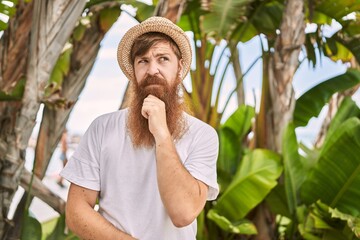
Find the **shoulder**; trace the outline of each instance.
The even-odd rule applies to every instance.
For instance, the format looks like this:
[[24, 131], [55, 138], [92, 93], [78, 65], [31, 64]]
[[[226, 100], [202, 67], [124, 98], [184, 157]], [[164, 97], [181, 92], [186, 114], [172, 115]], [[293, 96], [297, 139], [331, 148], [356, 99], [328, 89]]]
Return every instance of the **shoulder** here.
[[83, 136], [83, 139], [92, 139], [93, 142], [96, 138], [97, 143], [102, 142], [102, 140], [111, 134], [124, 132], [126, 128], [126, 121], [127, 111], [125, 108], [124, 110], [120, 110], [113, 112], [104, 114], [99, 116], [92, 122]]
[[216, 131], [213, 127], [197, 118], [188, 114], [189, 113], [184, 113], [185, 118], [189, 128], [193, 130], [208, 131], [215, 133], [216, 133]]
[[206, 123], [198, 119], [193, 116], [189, 115], [188, 113], [184, 113], [184, 114], [188, 128], [188, 133], [193, 137], [201, 137], [206, 139], [211, 138], [215, 139], [216, 140], [218, 139], [218, 135], [216, 130], [213, 127]]
[[104, 114], [97, 117], [91, 124], [99, 127], [101, 126], [104, 127], [108, 126], [111, 127], [111, 125], [118, 125], [125, 121], [127, 116], [128, 111], [127, 109], [124, 109], [120, 110]]

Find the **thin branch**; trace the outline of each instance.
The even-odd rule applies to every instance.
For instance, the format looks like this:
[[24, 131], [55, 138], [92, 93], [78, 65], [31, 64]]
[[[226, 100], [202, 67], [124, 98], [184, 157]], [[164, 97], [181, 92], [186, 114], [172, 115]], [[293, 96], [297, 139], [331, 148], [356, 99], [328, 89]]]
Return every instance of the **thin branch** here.
[[252, 68], [257, 62], [258, 60], [262, 58], [262, 56], [259, 56], [250, 66], [241, 77], [237, 81], [236, 87], [234, 89], [229, 95], [227, 100], [221, 113], [222, 116], [227, 107], [231, 98], [231, 97], [236, 91], [239, 85], [242, 80]]

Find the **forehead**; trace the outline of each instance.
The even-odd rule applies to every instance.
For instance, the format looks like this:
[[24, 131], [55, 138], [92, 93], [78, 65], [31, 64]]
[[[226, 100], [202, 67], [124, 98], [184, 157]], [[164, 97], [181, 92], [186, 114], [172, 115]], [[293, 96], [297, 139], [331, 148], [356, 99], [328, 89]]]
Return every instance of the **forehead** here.
[[[154, 55], [165, 54], [171, 54], [175, 55], [175, 54], [169, 42], [165, 41], [161, 41], [156, 43], [149, 48], [147, 52], [146, 52], [141, 56], [144, 56], [150, 54]], [[140, 55], [139, 57], [141, 57]]]

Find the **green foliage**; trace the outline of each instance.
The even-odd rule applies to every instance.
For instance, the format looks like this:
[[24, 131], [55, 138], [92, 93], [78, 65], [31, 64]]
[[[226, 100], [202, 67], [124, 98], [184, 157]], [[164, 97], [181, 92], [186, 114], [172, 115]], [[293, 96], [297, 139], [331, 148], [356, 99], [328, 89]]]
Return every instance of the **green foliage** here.
[[103, 32], [107, 32], [118, 18], [121, 12], [120, 8], [118, 7], [115, 7], [111, 8], [106, 8], [102, 10], [99, 14], [99, 24], [100, 28]]
[[[68, 47], [68, 48], [64, 50], [62, 54], [60, 56], [56, 64], [50, 77], [49, 83], [54, 85], [52, 89], [56, 89], [56, 90], [61, 87], [64, 77], [69, 73], [70, 67], [70, 62], [72, 50], [71, 46]], [[55, 90], [46, 89], [45, 91], [45, 95], [51, 94], [50, 93]]]
[[360, 238], [360, 219], [359, 217], [355, 217], [348, 214], [345, 214], [336, 209], [329, 208], [329, 212], [331, 213], [331, 217], [334, 218], [338, 218], [342, 220], [346, 221], [348, 226], [354, 233], [356, 237]]
[[312, 65], [315, 69], [317, 59], [316, 58], [316, 53], [315, 48], [312, 42], [312, 39], [319, 35], [310, 33], [305, 35], [305, 47], [307, 58], [310, 63], [312, 63]]
[[77, 25], [74, 30], [72, 34], [72, 38], [76, 41], [81, 41], [81, 40], [83, 37], [87, 28], [89, 27], [90, 23], [90, 17], [86, 16], [87, 17], [83, 17], [79, 20]]
[[204, 15], [203, 22], [203, 28], [204, 32], [213, 36], [218, 39], [223, 39], [221, 38], [228, 39], [230, 36], [231, 32], [228, 30], [235, 27], [239, 22], [243, 22], [245, 20], [244, 16], [246, 16], [249, 10], [250, 4], [255, 0], [228, 0], [224, 1], [220, 0], [215, 0], [211, 2], [210, 8], [210, 12]]
[[140, 22], [141, 22], [152, 16], [153, 16], [155, 9], [156, 4], [153, 0], [153, 4], [151, 5], [149, 5], [143, 2], [139, 1], [131, 0], [133, 1], [126, 1], [130, 4], [135, 8], [137, 9], [135, 19], [136, 19]]
[[20, 101], [22, 98], [25, 87], [26, 80], [24, 79], [26, 78], [23, 78], [19, 80], [14, 88], [11, 93], [6, 93], [2, 91], [0, 91], [0, 101]]
[[61, 108], [65, 108], [72, 103], [66, 101], [61, 94], [62, 84], [64, 79], [69, 72], [70, 68], [71, 60], [72, 46], [68, 44], [68, 47], [63, 51], [55, 65], [51, 75], [50, 76], [49, 81], [47, 85], [44, 90], [44, 94], [43, 101], [45, 103], [49, 106], [53, 107], [55, 106]]
[[319, 159], [313, 170], [309, 174], [302, 188], [301, 193], [302, 198], [305, 203], [310, 204], [320, 199], [323, 202], [331, 207], [340, 209], [342, 211], [356, 216], [360, 216], [360, 205], [357, 203], [360, 198], [360, 190], [358, 187], [360, 184], [360, 154], [360, 120], [356, 118], [351, 118], [341, 124], [337, 130], [333, 132], [324, 144], [320, 154]]
[[299, 204], [298, 194], [300, 187], [304, 181], [306, 174], [305, 169], [300, 157], [298, 150], [299, 149], [296, 137], [294, 124], [290, 123], [286, 129], [283, 136], [283, 157], [284, 171], [285, 191], [286, 195], [287, 203], [291, 216], [295, 216], [296, 208]]
[[[358, 63], [360, 62], [360, 52], [359, 43], [360, 39], [359, 35], [349, 36], [351, 37], [347, 36], [346, 37], [342, 34], [345, 30], [341, 32], [340, 32], [335, 35], [332, 36], [332, 39], [333, 38], [337, 41], [343, 46], [351, 52], [354, 56]], [[345, 51], [344, 49], [343, 51]]]
[[336, 209], [333, 209], [328, 206], [320, 201], [318, 201], [311, 205], [306, 213], [303, 223], [299, 225], [300, 232], [305, 239], [323, 239], [336, 240], [340, 239], [345, 240], [351, 240], [359, 236], [359, 218], [357, 218], [341, 212]]
[[322, 148], [319, 153], [312, 154], [310, 149], [305, 149], [305, 158], [312, 159], [313, 164], [307, 164], [305, 173], [306, 179], [297, 193], [299, 197], [300, 203], [306, 203], [307, 207], [297, 207], [297, 216], [298, 228], [300, 233], [304, 239], [352, 239], [359, 234], [359, 220], [360, 210], [358, 202], [360, 195], [358, 187], [360, 183], [360, 158], [358, 157], [360, 153], [360, 119], [359, 121], [360, 109], [350, 98], [345, 98], [339, 108], [331, 123]]
[[[18, 0], [6, 0], [8, 1], [1, 0], [0, 3], [0, 14], [2, 14], [10, 18], [16, 13], [16, 6], [18, 2]], [[3, 31], [7, 29], [8, 25], [8, 21], [4, 21], [3, 18], [0, 18], [0, 31]]]
[[322, 13], [331, 18], [336, 20], [341, 23], [343, 21], [343, 17], [347, 16], [349, 14], [360, 10], [360, 4], [358, 1], [348, 0], [319, 0], [321, 1], [316, 1], [316, 10]]
[[333, 60], [335, 62], [339, 60], [343, 62], [350, 62], [353, 56], [352, 52], [340, 42], [335, 40], [335, 36], [334, 38], [326, 38], [325, 50], [326, 56], [327, 56]]
[[66, 233], [65, 214], [63, 214], [57, 219], [57, 223], [52, 233], [46, 237], [46, 240], [59, 240], [63, 239], [70, 240], [78, 240], [79, 238], [75, 236], [72, 232]]
[[351, 88], [355, 86], [360, 83], [360, 72], [354, 69], [350, 69], [345, 73], [337, 76], [333, 78], [327, 80], [317, 85], [305, 93], [297, 99], [294, 112], [294, 122], [296, 126], [305, 126], [312, 117], [318, 116], [321, 110], [324, 106], [329, 101], [331, 97], [334, 93], [343, 91]]
[[37, 240], [41, 239], [42, 232], [42, 228], [40, 223], [36, 218], [32, 217], [29, 215], [29, 211], [27, 210], [25, 213], [23, 223], [23, 227], [21, 231], [21, 239], [24, 240]]
[[360, 110], [356, 103], [349, 97], [346, 97], [341, 103], [336, 114], [333, 118], [330, 124], [325, 140], [326, 143], [330, 137], [331, 137], [333, 132], [337, 130], [341, 125], [344, 122], [348, 119], [354, 117], [360, 118]]
[[218, 199], [214, 209], [229, 220], [234, 221], [244, 218], [249, 212], [251, 210], [262, 201], [263, 201], [266, 196], [277, 184], [277, 179], [282, 172], [282, 168], [279, 156], [273, 152], [263, 149], [257, 149], [245, 155], [240, 164], [239, 168], [234, 177], [232, 182], [222, 195]]
[[210, 210], [208, 214], [207, 213], [207, 217], [215, 222], [219, 227], [227, 232], [231, 233], [242, 234], [252, 235], [253, 234], [257, 234], [257, 231], [255, 226], [252, 222], [248, 220], [244, 220], [238, 221], [235, 223], [230, 222], [226, 217], [222, 216], [221, 216], [214, 210]]
[[231, 176], [235, 174], [244, 150], [242, 146], [242, 142], [246, 136], [250, 129], [251, 125], [251, 121], [255, 115], [255, 111], [253, 107], [242, 105], [234, 112], [222, 126], [219, 131], [220, 142], [219, 157], [217, 165], [219, 169], [225, 173]]

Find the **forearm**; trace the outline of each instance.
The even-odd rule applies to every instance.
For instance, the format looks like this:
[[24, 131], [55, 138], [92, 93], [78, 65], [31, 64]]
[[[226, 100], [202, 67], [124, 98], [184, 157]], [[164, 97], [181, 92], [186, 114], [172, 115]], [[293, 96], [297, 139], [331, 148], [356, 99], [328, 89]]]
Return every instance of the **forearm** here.
[[174, 224], [179, 227], [188, 225], [196, 218], [203, 208], [206, 200], [207, 190], [206, 186], [193, 177], [185, 168], [179, 158], [171, 137], [162, 141], [158, 141], [156, 144], [157, 170], [158, 184], [159, 191], [164, 205]]
[[89, 205], [77, 204], [68, 204], [66, 208], [66, 221], [69, 228], [73, 232], [82, 239], [89, 239], [114, 240], [126, 240], [135, 239], [114, 227], [113, 225], [97, 212]]

